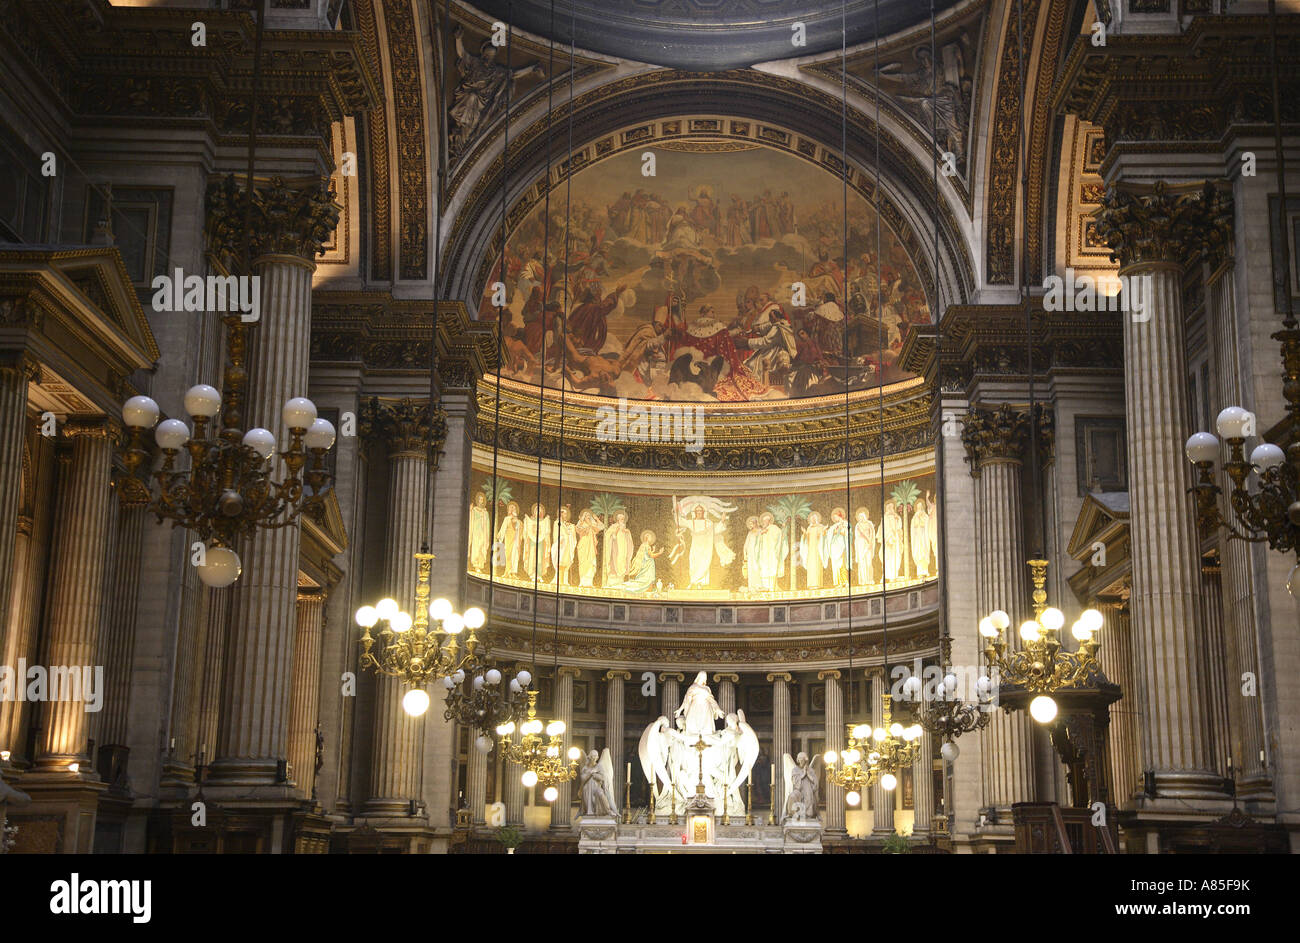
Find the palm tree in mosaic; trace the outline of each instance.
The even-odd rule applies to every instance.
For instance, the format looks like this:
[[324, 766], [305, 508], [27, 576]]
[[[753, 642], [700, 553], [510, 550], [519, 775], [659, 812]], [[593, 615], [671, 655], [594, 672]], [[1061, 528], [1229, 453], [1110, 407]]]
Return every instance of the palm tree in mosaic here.
[[897, 483], [889, 494], [899, 512], [902, 529], [901, 558], [899, 562], [899, 577], [905, 577], [907, 569], [912, 568], [909, 519], [915, 501], [922, 495], [914, 480], [907, 479]]
[[767, 507], [767, 511], [772, 514], [777, 523], [785, 529], [787, 542], [788, 564], [790, 572], [790, 587], [792, 591], [796, 589], [797, 567], [794, 559], [796, 542], [796, 527], [799, 522], [807, 519], [812, 510], [811, 504], [805, 497], [798, 495], [786, 495]]
[[[604, 542], [607, 538], [610, 517], [626, 509], [625, 503], [620, 496], [609, 493], [600, 493], [593, 496], [589, 509], [592, 513], [602, 520], [602, 551], [605, 550]], [[605, 552], [598, 554], [598, 560], [606, 560]], [[607, 579], [602, 566], [601, 580]]]
[[[494, 531], [499, 524], [503, 512], [501, 506], [508, 505], [513, 498], [513, 491], [511, 483], [506, 479], [490, 476], [482, 482], [480, 488], [481, 492], [487, 496], [492, 517], [491, 529]], [[502, 548], [501, 543], [493, 532], [492, 537], [492, 570], [501, 565]]]

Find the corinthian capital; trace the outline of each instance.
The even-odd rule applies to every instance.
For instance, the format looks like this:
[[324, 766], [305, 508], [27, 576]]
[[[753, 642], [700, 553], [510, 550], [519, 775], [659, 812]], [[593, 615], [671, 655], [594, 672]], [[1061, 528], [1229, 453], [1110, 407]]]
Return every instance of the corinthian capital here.
[[439, 405], [430, 409], [428, 400], [417, 400], [406, 398], [399, 400], [383, 400], [374, 397], [363, 401], [360, 413], [360, 434], [365, 439], [377, 439], [385, 444], [391, 454], [423, 455], [439, 453], [447, 435], [446, 413]]
[[1111, 258], [1120, 264], [1122, 270], [1139, 264], [1166, 263], [1180, 265], [1198, 254], [1218, 251], [1231, 239], [1233, 212], [1231, 196], [1209, 183], [1173, 185], [1158, 181], [1151, 185], [1120, 184], [1108, 188], [1097, 216], [1096, 234], [1112, 249]]
[[224, 261], [228, 269], [242, 258], [247, 214], [247, 232], [250, 262], [268, 255], [287, 255], [311, 261], [320, 253], [338, 224], [340, 209], [326, 180], [318, 178], [287, 180], [278, 176], [265, 180], [254, 179], [251, 212], [245, 190], [232, 174], [212, 182], [208, 186], [205, 231], [209, 250]]
[[981, 466], [993, 461], [1021, 461], [1024, 448], [1028, 440], [1031, 424], [1028, 412], [1016, 409], [1004, 403], [991, 410], [986, 410], [972, 407], [963, 420], [962, 438], [971, 467], [972, 476], [978, 477]]

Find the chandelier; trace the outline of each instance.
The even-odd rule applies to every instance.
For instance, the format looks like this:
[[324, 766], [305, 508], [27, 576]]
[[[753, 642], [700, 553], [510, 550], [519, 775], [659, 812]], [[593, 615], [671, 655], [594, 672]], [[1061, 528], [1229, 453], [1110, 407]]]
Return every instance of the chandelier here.
[[476, 656], [451, 675], [441, 679], [446, 690], [444, 719], [477, 728], [481, 734], [475, 744], [484, 754], [491, 751], [491, 734], [504, 723], [523, 720], [526, 708], [526, 690], [532, 679], [531, 671], [520, 668], [508, 682], [504, 671], [492, 660], [482, 659]]
[[829, 750], [824, 757], [828, 782], [846, 790], [845, 802], [854, 808], [860, 804], [862, 790], [878, 782], [885, 791], [896, 789], [898, 772], [913, 763], [918, 756], [922, 729], [918, 723], [906, 727], [892, 718], [891, 694], [882, 694], [882, 724], [873, 730], [870, 724], [847, 725], [847, 746], [841, 751]]
[[1031, 572], [1035, 618], [1023, 622], [1018, 630], [1023, 645], [1020, 650], [1008, 652], [1003, 634], [1010, 626], [1010, 617], [1005, 611], [997, 610], [980, 620], [979, 631], [986, 641], [984, 655], [991, 671], [996, 671], [1001, 685], [1019, 687], [1036, 696], [1030, 701], [1029, 712], [1038, 723], [1049, 724], [1056, 718], [1058, 706], [1051, 694], [1064, 689], [1088, 688], [1100, 679], [1100, 668], [1096, 656], [1099, 644], [1095, 637], [1104, 621], [1100, 611], [1086, 608], [1072, 627], [1071, 633], [1079, 643], [1078, 651], [1073, 652], [1062, 650], [1060, 635], [1066, 617], [1060, 609], [1046, 606], [1046, 560], [1034, 559], [1027, 562]]
[[578, 746], [569, 747], [567, 764], [562, 758], [563, 751], [563, 735], [567, 727], [562, 720], [553, 720], [543, 728], [543, 723], [536, 715], [537, 689], [527, 690], [528, 702], [526, 719], [516, 726], [522, 737], [517, 744], [509, 739], [516, 729], [515, 721], [507, 721], [496, 727], [501, 753], [504, 758], [524, 768], [520, 781], [527, 788], [543, 786], [543, 797], [548, 802], [554, 802], [558, 797], [558, 785], [572, 781], [576, 777], [582, 752]]
[[[462, 614], [455, 612], [448, 599], [438, 598], [429, 603], [429, 578], [433, 556], [426, 545], [415, 555], [418, 571], [414, 616], [402, 610], [394, 599], [384, 598], [373, 606], [362, 606], [355, 614], [356, 623], [363, 628], [361, 665], [382, 674], [398, 678], [410, 688], [403, 700], [403, 709], [412, 716], [419, 716], [426, 712], [431, 701], [424, 687], [430, 680], [450, 677], [462, 682], [465, 665], [474, 663], [479, 643], [474, 631], [483, 626], [486, 617], [481, 609], [473, 606]], [[467, 629], [464, 650], [460, 648], [459, 637]], [[369, 630], [383, 622], [377, 638]]]
[[[318, 416], [314, 403], [303, 397], [290, 398], [280, 413], [291, 437], [287, 448], [278, 453], [275, 434], [264, 428], [241, 429], [247, 374], [245, 368], [246, 328], [238, 315], [223, 318], [227, 331], [227, 358], [223, 392], [203, 383], [190, 388], [184, 396], [184, 408], [191, 418], [192, 428], [179, 418], [161, 420], [157, 402], [145, 395], [128, 398], [121, 413], [130, 435], [123, 458], [126, 471], [121, 483], [123, 502], [146, 507], [159, 519], [194, 531], [206, 546], [197, 573], [204, 584], [216, 588], [228, 586], [239, 578], [243, 567], [233, 545], [258, 528], [279, 528], [293, 524], [301, 514], [321, 507], [334, 481], [325, 464], [325, 455], [335, 442], [335, 426]], [[151, 428], [164, 457], [150, 484], [143, 470], [150, 456], [143, 436]], [[188, 453], [188, 468], [182, 467], [181, 451]], [[283, 466], [283, 475], [277, 479], [278, 464]]]
[[[919, 726], [942, 738], [941, 751], [942, 758], [950, 762], [959, 756], [960, 750], [955, 741], [963, 734], [986, 727], [990, 721], [992, 700], [991, 695], [992, 685], [987, 676], [981, 676], [977, 682], [977, 700], [974, 704], [963, 700], [957, 693], [958, 680], [951, 667], [951, 638], [945, 634], [941, 639], [941, 658], [942, 680], [929, 699], [924, 699], [915, 716]], [[923, 686], [919, 678], [911, 676], [903, 684], [904, 697], [915, 700], [921, 699]]]

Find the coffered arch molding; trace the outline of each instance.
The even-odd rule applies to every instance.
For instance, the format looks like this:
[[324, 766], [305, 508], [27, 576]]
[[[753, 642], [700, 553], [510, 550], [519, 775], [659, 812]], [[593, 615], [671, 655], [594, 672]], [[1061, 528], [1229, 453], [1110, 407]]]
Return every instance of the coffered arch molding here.
[[[749, 141], [779, 148], [839, 174], [841, 100], [798, 81], [747, 71], [705, 74], [663, 70], [619, 80], [579, 96], [573, 103], [575, 139], [573, 167], [566, 167], [569, 105], [557, 101], [552, 117], [550, 186], [555, 189], [568, 175], [612, 154], [674, 140], [733, 138], [730, 122], [750, 122]], [[491, 164], [461, 186], [470, 188], [448, 230], [442, 264], [449, 277], [443, 293], [476, 310], [487, 271], [500, 250], [502, 156], [499, 149]], [[879, 137], [884, 216], [911, 252], [928, 295], [933, 293], [933, 219], [935, 202], [931, 166], [924, 166], [888, 131]], [[509, 228], [513, 228], [546, 192], [546, 121], [543, 115], [511, 138], [507, 197]], [[944, 305], [968, 302], [975, 289], [974, 264], [950, 195], [942, 189], [939, 261]], [[849, 108], [848, 151], [852, 186], [870, 202], [874, 185], [875, 128], [868, 114]], [[695, 115], [719, 116], [727, 120], [720, 132], [682, 130], [674, 135], [664, 134], [663, 121]], [[798, 146], [800, 140], [813, 146], [813, 154]]]

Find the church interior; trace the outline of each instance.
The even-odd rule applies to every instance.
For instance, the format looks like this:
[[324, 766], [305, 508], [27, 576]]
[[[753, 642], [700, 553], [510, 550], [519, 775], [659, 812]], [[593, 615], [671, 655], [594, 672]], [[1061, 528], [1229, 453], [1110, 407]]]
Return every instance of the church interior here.
[[1191, 854], [1300, 852], [1300, 688], [1300, 485], [1300, 2], [1269, 0], [0, 0], [0, 854]]

